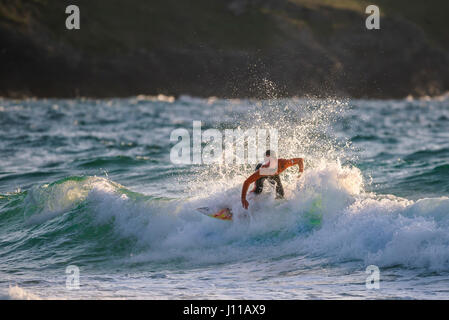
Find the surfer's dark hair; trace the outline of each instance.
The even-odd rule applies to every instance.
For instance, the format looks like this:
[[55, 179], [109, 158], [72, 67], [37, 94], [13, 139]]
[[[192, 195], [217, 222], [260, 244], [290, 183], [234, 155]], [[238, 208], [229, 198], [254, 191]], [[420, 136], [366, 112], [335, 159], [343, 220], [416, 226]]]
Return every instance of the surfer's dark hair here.
[[266, 156], [270, 156], [271, 154], [271, 150], [267, 150], [265, 154]]

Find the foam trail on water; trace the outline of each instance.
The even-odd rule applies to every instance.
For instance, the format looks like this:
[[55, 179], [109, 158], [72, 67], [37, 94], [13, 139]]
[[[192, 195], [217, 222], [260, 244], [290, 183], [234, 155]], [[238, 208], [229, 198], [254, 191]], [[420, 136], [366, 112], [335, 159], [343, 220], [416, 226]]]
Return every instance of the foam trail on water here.
[[6, 293], [1, 294], [0, 292], [0, 299], [7, 300], [41, 300], [41, 298], [34, 294], [16, 285], [13, 286], [9, 286], [9, 288]]

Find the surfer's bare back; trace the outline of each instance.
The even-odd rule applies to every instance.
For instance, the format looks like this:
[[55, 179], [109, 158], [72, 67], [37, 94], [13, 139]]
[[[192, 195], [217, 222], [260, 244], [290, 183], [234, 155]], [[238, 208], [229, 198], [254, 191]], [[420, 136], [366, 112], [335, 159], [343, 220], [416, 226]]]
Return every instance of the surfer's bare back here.
[[254, 190], [256, 193], [260, 193], [262, 189], [260, 188], [263, 184], [263, 180], [267, 178], [275, 181], [278, 185], [276, 189], [279, 194], [278, 189], [282, 190], [281, 194], [283, 197], [283, 191], [281, 183], [278, 175], [284, 171], [291, 166], [298, 165], [301, 174], [304, 170], [304, 158], [280, 159], [276, 159], [273, 153], [268, 150], [266, 152], [266, 159], [268, 159], [264, 164], [258, 166], [256, 172], [247, 178], [244, 183], [242, 188], [241, 199], [242, 204], [243, 208], [248, 209], [249, 205], [246, 196], [248, 189], [251, 183], [256, 182], [256, 186]]

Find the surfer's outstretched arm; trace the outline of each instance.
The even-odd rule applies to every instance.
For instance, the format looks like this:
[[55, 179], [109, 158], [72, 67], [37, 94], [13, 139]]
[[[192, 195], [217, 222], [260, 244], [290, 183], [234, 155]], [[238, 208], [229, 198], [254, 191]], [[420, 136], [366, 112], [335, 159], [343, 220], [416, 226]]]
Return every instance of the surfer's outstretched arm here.
[[249, 205], [248, 201], [246, 199], [246, 195], [250, 184], [256, 181], [261, 177], [259, 171], [259, 170], [246, 179], [243, 185], [241, 195], [241, 200], [243, 208], [247, 209]]
[[299, 171], [300, 172], [302, 173], [304, 170], [304, 159], [302, 158], [294, 158], [290, 159], [279, 159], [278, 162], [278, 170], [277, 172], [278, 174], [282, 172], [288, 168], [295, 165], [298, 165]]

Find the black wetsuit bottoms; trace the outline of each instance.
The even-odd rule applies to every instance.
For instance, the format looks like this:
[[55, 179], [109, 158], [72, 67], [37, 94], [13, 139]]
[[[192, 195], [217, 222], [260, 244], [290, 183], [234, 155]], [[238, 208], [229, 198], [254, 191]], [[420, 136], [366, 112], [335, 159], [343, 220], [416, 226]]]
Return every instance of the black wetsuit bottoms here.
[[[284, 196], [284, 191], [280, 178], [278, 174], [270, 176], [264, 176], [260, 178], [255, 182], [255, 186], [254, 193], [259, 194], [262, 192], [263, 188], [263, 184], [266, 179], [272, 184], [276, 184], [276, 197], [277, 199], [285, 197]], [[256, 171], [260, 168], [262, 164], [258, 164], [256, 167]]]

